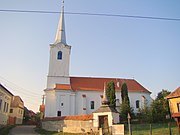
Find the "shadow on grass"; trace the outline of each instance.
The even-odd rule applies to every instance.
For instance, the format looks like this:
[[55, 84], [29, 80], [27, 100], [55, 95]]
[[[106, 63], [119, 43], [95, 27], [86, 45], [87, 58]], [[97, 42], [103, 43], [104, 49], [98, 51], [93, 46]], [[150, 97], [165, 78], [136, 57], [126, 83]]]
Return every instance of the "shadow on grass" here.
[[35, 132], [39, 133], [37, 134], [46, 135], [57, 135], [58, 133], [59, 132], [53, 131], [47, 131], [43, 129], [39, 128], [34, 128]]
[[75, 133], [67, 133], [52, 131], [47, 131], [43, 129], [39, 128], [34, 128], [35, 132], [42, 135], [81, 135], [83, 134]]
[[0, 129], [0, 135], [8, 135], [11, 129], [15, 127], [17, 125], [10, 125], [12, 126], [8, 126], [1, 128]]

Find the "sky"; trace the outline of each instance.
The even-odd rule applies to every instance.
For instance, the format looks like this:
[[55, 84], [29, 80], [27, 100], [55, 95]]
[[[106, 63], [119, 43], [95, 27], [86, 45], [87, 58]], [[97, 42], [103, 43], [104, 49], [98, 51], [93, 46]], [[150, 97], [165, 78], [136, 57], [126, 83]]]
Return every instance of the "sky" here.
[[[114, 77], [131, 79], [135, 79], [147, 89], [152, 92], [151, 96], [154, 98], [162, 89], [173, 91], [180, 86], [180, 58], [179, 54], [180, 46], [180, 21], [160, 20], [132, 18], [116, 17], [79, 15], [65, 14], [66, 38], [68, 44], [72, 46], [70, 59], [70, 76], [76, 76], [99, 77]], [[33, 13], [0, 12], [0, 56], [1, 60], [0, 69], [0, 82], [6, 87], [15, 95], [20, 95], [24, 102], [26, 107], [37, 112], [42, 101], [42, 96], [46, 87], [47, 78], [49, 63], [49, 44], [54, 43], [58, 23], [60, 14], [56, 13], [47, 14]], [[65, 12], [80, 13], [118, 14], [123, 15], [146, 16], [168, 18], [180, 18], [180, 0], [150, 0], [101, 0], [65, 0]], [[0, 0], [0, 10], [27, 10], [50, 11], [59, 12], [61, 9], [61, 0]]]

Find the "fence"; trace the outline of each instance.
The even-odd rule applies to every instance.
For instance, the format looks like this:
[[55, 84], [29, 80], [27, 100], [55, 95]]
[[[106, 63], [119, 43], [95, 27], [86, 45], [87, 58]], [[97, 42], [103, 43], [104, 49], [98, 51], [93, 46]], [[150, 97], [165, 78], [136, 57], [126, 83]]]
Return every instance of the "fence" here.
[[[180, 135], [178, 131], [178, 127], [176, 123], [155, 123], [153, 124], [131, 124], [132, 135]], [[129, 135], [128, 126], [129, 125], [125, 124], [125, 135]]]
[[103, 128], [99, 128], [99, 135], [124, 135], [124, 124], [115, 124], [117, 125], [113, 125], [109, 127], [104, 128], [103, 126]]

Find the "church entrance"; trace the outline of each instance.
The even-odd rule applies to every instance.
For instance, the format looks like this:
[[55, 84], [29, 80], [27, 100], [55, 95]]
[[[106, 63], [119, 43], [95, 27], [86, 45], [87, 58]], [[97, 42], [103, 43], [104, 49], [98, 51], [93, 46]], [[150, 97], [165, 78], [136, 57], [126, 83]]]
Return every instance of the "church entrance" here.
[[108, 115], [103, 115], [105, 116], [99, 116], [99, 128], [103, 128], [102, 129], [103, 134], [105, 134], [109, 132], [109, 128], [108, 119]]

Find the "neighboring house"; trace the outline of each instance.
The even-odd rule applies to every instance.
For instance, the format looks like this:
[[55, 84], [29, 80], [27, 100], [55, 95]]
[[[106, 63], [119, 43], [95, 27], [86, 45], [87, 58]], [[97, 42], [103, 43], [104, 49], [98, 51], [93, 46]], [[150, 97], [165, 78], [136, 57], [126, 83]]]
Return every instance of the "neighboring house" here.
[[170, 109], [171, 115], [174, 119], [175, 118], [176, 121], [178, 125], [179, 129], [180, 132], [180, 87], [178, 88], [167, 96], [166, 99], [168, 99]]
[[24, 103], [20, 97], [19, 96], [15, 96], [12, 98], [10, 112], [10, 117], [16, 118], [15, 119], [15, 123], [13, 124], [22, 124], [23, 120], [24, 110]]
[[9, 113], [11, 102], [11, 98], [12, 100], [13, 95], [10, 91], [1, 84], [0, 85], [0, 126], [4, 126], [8, 124]]
[[[121, 87], [123, 83], [126, 83], [128, 88], [129, 93], [130, 105], [134, 110], [136, 114], [138, 112], [139, 108], [143, 108], [145, 104], [149, 104], [152, 102], [152, 98], [150, 96], [151, 92], [145, 88], [139, 83], [133, 79], [112, 78], [82, 77], [70, 77], [69, 72], [70, 58], [71, 46], [66, 43], [65, 29], [64, 16], [64, 6], [63, 4], [61, 13], [55, 40], [55, 43], [50, 45], [50, 54], [49, 67], [49, 71], [47, 79], [47, 88], [43, 91], [45, 91], [45, 117], [49, 117], [64, 116], [73, 115], [90, 114], [96, 110], [101, 106], [101, 99], [102, 99], [104, 83], [108, 83], [110, 81], [114, 81], [116, 88], [116, 92], [117, 104], [121, 102]], [[78, 69], [81, 70], [81, 67]]]
[[28, 108], [24, 107], [24, 115], [23, 124], [30, 125], [35, 125], [36, 123], [36, 117], [35, 119], [36, 115], [32, 110], [28, 110]]

